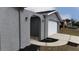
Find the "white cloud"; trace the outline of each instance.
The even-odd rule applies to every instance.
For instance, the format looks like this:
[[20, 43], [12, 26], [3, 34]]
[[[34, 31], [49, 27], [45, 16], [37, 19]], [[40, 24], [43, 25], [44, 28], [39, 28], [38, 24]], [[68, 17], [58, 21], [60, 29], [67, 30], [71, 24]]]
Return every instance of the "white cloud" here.
[[71, 15], [69, 14], [63, 14], [65, 15], [60, 15], [62, 19], [71, 19]]

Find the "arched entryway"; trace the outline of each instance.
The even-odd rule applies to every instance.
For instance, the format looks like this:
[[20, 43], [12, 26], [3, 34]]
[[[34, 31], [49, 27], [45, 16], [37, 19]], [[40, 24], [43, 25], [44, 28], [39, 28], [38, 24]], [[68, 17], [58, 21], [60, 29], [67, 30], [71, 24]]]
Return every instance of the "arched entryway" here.
[[30, 35], [31, 39], [33, 39], [40, 40], [41, 38], [41, 20], [39, 16], [33, 15], [30, 19]]

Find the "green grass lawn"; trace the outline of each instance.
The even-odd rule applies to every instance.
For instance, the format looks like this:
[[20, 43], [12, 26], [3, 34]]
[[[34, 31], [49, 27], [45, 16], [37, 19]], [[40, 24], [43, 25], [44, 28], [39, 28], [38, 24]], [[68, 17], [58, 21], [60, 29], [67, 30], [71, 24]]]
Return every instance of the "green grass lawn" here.
[[72, 35], [79, 36], [79, 30], [75, 29], [71, 29], [65, 28], [67, 29], [62, 29], [60, 32], [60, 33]]

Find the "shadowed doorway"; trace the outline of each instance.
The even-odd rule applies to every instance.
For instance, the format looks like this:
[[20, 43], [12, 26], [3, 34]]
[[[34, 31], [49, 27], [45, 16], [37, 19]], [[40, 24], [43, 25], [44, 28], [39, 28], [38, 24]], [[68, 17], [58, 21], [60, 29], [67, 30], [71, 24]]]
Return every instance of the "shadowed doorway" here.
[[30, 35], [31, 39], [40, 40], [41, 38], [40, 39], [41, 35], [41, 21], [40, 17], [34, 15], [34, 16], [31, 17], [30, 22]]

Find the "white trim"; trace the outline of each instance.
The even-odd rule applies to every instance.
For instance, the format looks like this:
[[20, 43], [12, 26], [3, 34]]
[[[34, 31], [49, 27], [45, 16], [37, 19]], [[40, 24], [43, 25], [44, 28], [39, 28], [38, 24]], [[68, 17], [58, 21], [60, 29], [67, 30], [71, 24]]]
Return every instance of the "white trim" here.
[[57, 11], [54, 11], [49, 13], [47, 14], [50, 15], [56, 12]]

